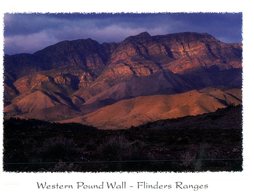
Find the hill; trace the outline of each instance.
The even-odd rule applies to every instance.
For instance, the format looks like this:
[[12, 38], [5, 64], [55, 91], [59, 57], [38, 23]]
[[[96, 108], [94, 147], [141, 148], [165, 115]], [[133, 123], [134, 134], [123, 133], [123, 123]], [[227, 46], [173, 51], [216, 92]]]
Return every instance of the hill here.
[[106, 106], [86, 115], [61, 121], [61, 123], [66, 123], [71, 122], [87, 124], [94, 126], [101, 129], [114, 129], [129, 128], [132, 126], [138, 126], [146, 123], [165, 119], [178, 118], [186, 116], [197, 115], [205, 113], [213, 112], [220, 108], [224, 108], [231, 105], [237, 105], [241, 104], [241, 90], [237, 89], [225, 90], [210, 88], [207, 89], [188, 91], [188, 92], [171, 95], [164, 95], [142, 96], [126, 100], [119, 101], [116, 103]]

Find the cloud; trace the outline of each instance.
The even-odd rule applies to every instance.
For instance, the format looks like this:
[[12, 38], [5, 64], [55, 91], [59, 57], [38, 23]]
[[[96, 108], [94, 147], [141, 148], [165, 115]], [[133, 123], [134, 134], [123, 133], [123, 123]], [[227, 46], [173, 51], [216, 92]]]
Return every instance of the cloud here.
[[172, 14], [78, 14], [5, 14], [4, 18], [5, 28], [4, 34], [5, 38], [5, 53], [10, 54], [24, 52], [32, 53], [47, 46], [63, 40], [70, 40], [91, 38], [100, 42], [118, 42], [129, 36], [138, 34], [145, 31], [149, 32], [151, 35], [166, 34], [185, 31], [206, 32], [230, 42], [231, 41], [235, 42], [241, 40], [241, 14], [188, 14], [184, 13]]
[[4, 41], [5, 41], [5, 53], [17, 53], [16, 51], [18, 51], [18, 53], [33, 53], [35, 51], [41, 49], [41, 47], [44, 47], [53, 44], [58, 41], [54, 38], [55, 37], [50, 36], [47, 32], [43, 31], [40, 32], [26, 35], [15, 35], [10, 37], [6, 37]]

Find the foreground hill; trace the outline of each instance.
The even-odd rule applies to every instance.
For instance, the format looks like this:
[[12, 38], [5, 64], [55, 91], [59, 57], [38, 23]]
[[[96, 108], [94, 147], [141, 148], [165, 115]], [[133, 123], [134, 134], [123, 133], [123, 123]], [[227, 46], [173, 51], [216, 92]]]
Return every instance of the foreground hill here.
[[196, 116], [192, 116], [171, 120], [163, 120], [143, 125], [138, 127], [125, 130], [115, 131], [99, 130], [95, 128], [78, 124], [61, 124], [35, 120], [30, 120], [12, 119], [4, 121], [4, 171], [23, 171], [27, 172], [34, 171], [77, 171], [82, 172], [91, 171], [95, 172], [102, 171], [205, 171], [238, 171], [242, 170], [242, 110], [241, 106], [231, 106], [225, 109], [220, 109], [215, 112]]
[[200, 90], [195, 90], [173, 95], [164, 95], [142, 96], [135, 98], [120, 101], [114, 104], [106, 106], [84, 116], [61, 121], [59, 122], [66, 123], [73, 122], [87, 124], [94, 126], [101, 129], [114, 129], [129, 128], [132, 126], [138, 126], [145, 123], [160, 120], [201, 114], [215, 111], [220, 108], [224, 108], [230, 105], [237, 105], [241, 104], [241, 90], [237, 89], [223, 90], [211, 88]]

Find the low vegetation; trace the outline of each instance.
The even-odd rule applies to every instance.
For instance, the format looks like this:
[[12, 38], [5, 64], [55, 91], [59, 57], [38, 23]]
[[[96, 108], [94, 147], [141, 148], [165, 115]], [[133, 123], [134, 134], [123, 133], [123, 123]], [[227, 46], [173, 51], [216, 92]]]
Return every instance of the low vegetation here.
[[24, 120], [12, 118], [4, 121], [4, 171], [11, 171], [27, 172], [36, 171], [77, 171], [81, 172], [90, 171], [94, 172], [109, 171], [216, 171], [242, 171], [242, 119], [241, 106], [231, 106], [227, 108], [219, 110], [213, 113], [205, 114], [193, 117], [185, 117], [180, 119], [159, 121], [141, 126], [132, 128], [125, 130], [99, 130], [93, 127], [79, 124], [64, 124], [52, 123], [36, 120]]

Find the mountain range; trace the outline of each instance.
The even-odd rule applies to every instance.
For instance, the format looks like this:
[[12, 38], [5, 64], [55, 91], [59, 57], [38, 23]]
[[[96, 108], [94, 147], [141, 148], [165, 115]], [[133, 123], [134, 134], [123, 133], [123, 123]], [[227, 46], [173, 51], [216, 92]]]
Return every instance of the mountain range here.
[[4, 109], [5, 117], [32, 118], [64, 123], [69, 122], [75, 122], [87, 124], [106, 129], [127, 128], [162, 119], [175, 118], [191, 115], [196, 115], [215, 111], [219, 108], [224, 108], [232, 104], [236, 105], [241, 104], [242, 66], [242, 45], [238, 43], [225, 43], [206, 33], [187, 32], [164, 35], [151, 36], [146, 31], [135, 36], [131, 36], [118, 43], [100, 43], [91, 39], [68, 41], [63, 41], [45, 48], [32, 54], [4, 55]]

